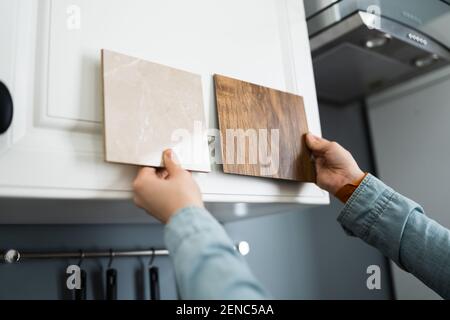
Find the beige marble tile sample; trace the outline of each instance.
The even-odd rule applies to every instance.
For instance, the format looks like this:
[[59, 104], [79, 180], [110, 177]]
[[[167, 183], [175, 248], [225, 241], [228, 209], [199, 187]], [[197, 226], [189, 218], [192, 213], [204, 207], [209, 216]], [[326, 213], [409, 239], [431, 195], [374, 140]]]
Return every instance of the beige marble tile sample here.
[[172, 148], [177, 155], [182, 166], [186, 169], [194, 171], [209, 172], [210, 166], [201, 82], [201, 76], [107, 50], [102, 50], [102, 62], [104, 105], [106, 161], [146, 166], [162, 167], [162, 154], [165, 149]]

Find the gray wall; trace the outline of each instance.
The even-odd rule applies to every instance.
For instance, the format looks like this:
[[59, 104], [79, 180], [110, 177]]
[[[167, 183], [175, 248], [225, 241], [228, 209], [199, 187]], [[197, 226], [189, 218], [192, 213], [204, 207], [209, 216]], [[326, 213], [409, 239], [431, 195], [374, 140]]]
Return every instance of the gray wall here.
[[[241, 221], [226, 224], [226, 229], [234, 240], [247, 240], [251, 245], [251, 251], [247, 259], [255, 274], [271, 292], [275, 298], [296, 299], [383, 299], [390, 298], [389, 276], [384, 259], [378, 252], [358, 240], [346, 236], [336, 221], [341, 205], [333, 200], [331, 206], [313, 208], [305, 210]], [[20, 248], [26, 250], [63, 250], [123, 248], [163, 247], [162, 227], [158, 225], [42, 226], [12, 226], [2, 225], [0, 229], [0, 248]], [[19, 265], [0, 265], [0, 299], [54, 299], [69, 298], [64, 286], [64, 272], [67, 265], [78, 261], [49, 261], [45, 262], [30, 262]], [[357, 159], [366, 170], [371, 170], [361, 113], [358, 106], [339, 108], [320, 106], [324, 135], [340, 142], [354, 153]], [[119, 299], [142, 299], [148, 297], [146, 266], [148, 259], [126, 259], [114, 261], [114, 266], [119, 272]], [[84, 266], [89, 272], [89, 299], [100, 299], [104, 298], [102, 279], [107, 260], [85, 261]], [[176, 298], [176, 288], [172, 267], [169, 258], [159, 258], [155, 263], [161, 267], [162, 298]], [[369, 291], [366, 287], [366, 268], [374, 263], [382, 268], [382, 291]], [[0, 199], [0, 211], [3, 204]]]
[[[425, 209], [428, 215], [450, 229], [450, 216], [448, 207], [450, 172], [449, 166], [450, 160], [450, 68], [448, 68], [398, 87], [372, 99], [370, 103], [370, 116], [376, 153], [377, 165], [381, 178], [400, 192], [420, 203]], [[435, 299], [439, 297], [413, 276], [395, 267], [394, 274], [399, 299]]]

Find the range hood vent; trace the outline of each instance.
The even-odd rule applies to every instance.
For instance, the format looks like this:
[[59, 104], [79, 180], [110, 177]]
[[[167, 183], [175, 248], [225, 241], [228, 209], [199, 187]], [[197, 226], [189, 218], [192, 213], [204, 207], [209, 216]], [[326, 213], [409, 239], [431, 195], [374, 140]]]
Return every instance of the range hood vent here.
[[[310, 39], [318, 96], [321, 101], [336, 104], [347, 104], [412, 78], [450, 64], [450, 52], [447, 46], [427, 34], [409, 26], [386, 17], [359, 10], [331, 25], [321, 30], [317, 30], [317, 19], [327, 12], [327, 9], [313, 16], [315, 33]], [[450, 14], [447, 25], [450, 31]]]

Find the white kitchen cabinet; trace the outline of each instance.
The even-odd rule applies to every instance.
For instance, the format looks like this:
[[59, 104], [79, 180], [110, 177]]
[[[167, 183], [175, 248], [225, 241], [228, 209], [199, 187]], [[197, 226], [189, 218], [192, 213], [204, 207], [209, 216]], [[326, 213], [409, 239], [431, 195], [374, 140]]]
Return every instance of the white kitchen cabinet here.
[[[131, 166], [105, 163], [102, 130], [102, 110], [100, 60], [100, 49], [106, 48], [200, 74], [202, 76], [206, 113], [210, 128], [217, 128], [212, 75], [216, 73], [303, 95], [310, 131], [321, 134], [319, 116], [307, 30], [302, 2], [297, 0], [126, 0], [1, 0], [0, 5], [0, 78], [9, 87], [14, 99], [14, 119], [10, 130], [0, 137], [0, 197], [91, 199], [131, 199], [131, 183], [137, 170]], [[325, 204], [329, 202], [328, 194], [313, 184], [304, 184], [223, 174], [220, 166], [215, 165], [212, 173], [195, 175], [207, 202], [223, 202]]]

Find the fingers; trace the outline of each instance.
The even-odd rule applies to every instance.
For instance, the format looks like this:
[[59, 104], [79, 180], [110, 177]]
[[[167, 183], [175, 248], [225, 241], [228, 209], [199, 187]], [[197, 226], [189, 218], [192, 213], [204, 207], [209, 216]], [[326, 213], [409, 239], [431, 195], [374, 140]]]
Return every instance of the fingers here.
[[153, 181], [158, 178], [156, 171], [156, 169], [148, 167], [144, 167], [139, 170], [139, 171], [133, 183], [133, 190], [137, 193], [138, 193], [147, 185], [149, 181]]
[[157, 176], [161, 179], [166, 179], [169, 175], [168, 171], [166, 169], [162, 168], [158, 170], [157, 171]]
[[143, 209], [143, 202], [142, 202], [140, 197], [138, 195], [134, 195], [133, 200], [134, 204], [139, 208]]
[[152, 177], [156, 177], [156, 169], [151, 167], [144, 167], [140, 169], [136, 178], [136, 179]]
[[164, 187], [165, 183], [165, 179], [169, 176], [169, 174], [166, 169], [161, 168], [157, 169], [149, 167], [142, 167], [139, 171], [133, 183], [134, 198], [133, 199], [136, 206], [140, 208], [145, 209], [146, 204], [148, 201], [150, 195]]
[[173, 175], [180, 171], [182, 169], [178, 163], [175, 153], [171, 150], [169, 149], [164, 152], [163, 157], [165, 167], [169, 175]]
[[321, 154], [327, 151], [331, 144], [331, 142], [325, 139], [316, 136], [310, 133], [306, 135], [306, 143], [307, 145], [311, 150], [314, 154]]

